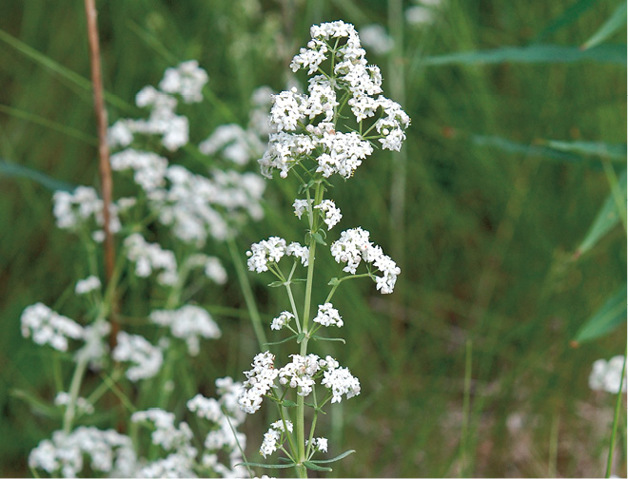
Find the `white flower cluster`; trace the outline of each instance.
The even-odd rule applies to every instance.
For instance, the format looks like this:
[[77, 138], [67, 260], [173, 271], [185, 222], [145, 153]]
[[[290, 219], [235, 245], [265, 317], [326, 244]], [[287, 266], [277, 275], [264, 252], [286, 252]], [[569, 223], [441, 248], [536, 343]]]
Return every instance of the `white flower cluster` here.
[[110, 160], [112, 170], [117, 171], [133, 170], [134, 174], [134, 181], [145, 191], [149, 194], [164, 186], [166, 173], [168, 165], [168, 160], [152, 152], [141, 151], [130, 148], [111, 155]]
[[195, 267], [199, 267], [203, 268], [205, 276], [213, 281], [217, 284], [222, 285], [226, 284], [227, 280], [227, 273], [219, 259], [217, 257], [205, 255], [206, 254], [197, 253], [188, 257], [184, 265], [191, 268]]
[[77, 477], [85, 468], [86, 464], [85, 457], [89, 458], [90, 471], [107, 473], [112, 477], [133, 477], [135, 470], [136, 458], [131, 439], [112, 430], [100, 430], [93, 427], [80, 427], [68, 434], [60, 430], [53, 433], [52, 440], [48, 439], [41, 441], [36, 448], [31, 451], [28, 460], [29, 466], [33, 469], [42, 469], [52, 476], [71, 477]]
[[249, 270], [259, 273], [269, 270], [268, 264], [276, 264], [286, 255], [295, 257], [300, 260], [303, 266], [308, 266], [309, 252], [309, 248], [296, 242], [287, 245], [286, 240], [279, 237], [274, 236], [251, 245], [251, 249], [245, 253], [248, 257], [247, 264]]
[[[77, 412], [81, 414], [94, 414], [94, 408], [93, 404], [86, 399], [82, 397], [77, 397], [75, 403]], [[71, 396], [66, 392], [61, 391], [55, 397], [53, 402], [57, 406], [61, 406], [68, 407], [71, 401]]]
[[[204, 442], [205, 452], [202, 459], [202, 464], [212, 469], [222, 477], [243, 477], [242, 466], [236, 466], [244, 461], [243, 460], [240, 448], [244, 449], [246, 445], [246, 436], [235, 429], [243, 423], [246, 415], [238, 406], [238, 398], [243, 389], [242, 384], [228, 377], [215, 380], [219, 399], [206, 398], [199, 394], [187, 402], [188, 409], [199, 417], [212, 421], [215, 425], [207, 435]], [[219, 462], [219, 452], [226, 453], [229, 458], [230, 467]]]
[[[104, 223], [103, 212], [103, 201], [99, 198], [95, 188], [84, 186], [79, 186], [72, 192], [57, 190], [53, 195], [53, 213], [56, 219], [57, 227], [61, 229], [75, 230], [84, 225], [93, 218], [98, 226], [103, 227]], [[110, 208], [110, 229], [112, 233], [116, 233], [120, 231], [121, 225], [118, 215], [119, 210], [123, 209], [124, 202], [119, 205], [113, 203]], [[101, 230], [94, 233], [94, 241], [102, 241], [104, 234]]]
[[256, 131], [248, 129], [246, 130], [239, 125], [235, 124], [226, 124], [218, 127], [211, 136], [199, 144], [199, 151], [206, 155], [212, 155], [220, 152], [224, 158], [238, 165], [244, 166], [248, 164], [252, 158], [258, 157], [263, 153], [265, 146]]
[[167, 69], [158, 89], [148, 86], [142, 89], [136, 96], [136, 105], [141, 108], [150, 107], [149, 119], [145, 120], [120, 119], [108, 130], [109, 142], [112, 147], [128, 147], [133, 141], [136, 133], [162, 136], [161, 140], [164, 147], [174, 152], [189, 142], [189, 123], [187, 117], [175, 114], [177, 99], [172, 95], [179, 94], [185, 103], [198, 102], [202, 100], [201, 90], [208, 80], [207, 73], [199, 67], [195, 61], [181, 63], [176, 69]]
[[[311, 442], [312, 446], [315, 450], [323, 452], [327, 452], [328, 448], [328, 441], [327, 439], [322, 437], [317, 437], [319, 438], [313, 438]], [[310, 442], [308, 439], [306, 442], [306, 446], [310, 446]]]
[[85, 342], [84, 346], [77, 351], [76, 356], [76, 361], [87, 361], [92, 369], [101, 369], [108, 357], [109, 348], [106, 339], [110, 332], [111, 327], [110, 323], [103, 318], [98, 318], [96, 321], [84, 327], [84, 331], [83, 338]]
[[139, 277], [149, 277], [153, 271], [162, 270], [156, 279], [159, 284], [170, 286], [176, 284], [178, 279], [176, 259], [172, 251], [162, 249], [157, 243], [149, 243], [138, 233], [133, 233], [124, 240], [124, 245], [126, 249], [127, 258], [133, 263], [135, 263], [135, 274]]
[[277, 377], [280, 384], [297, 390], [297, 394], [304, 397], [311, 393], [318, 377], [323, 376], [322, 385], [332, 390], [332, 402], [340, 402], [344, 394], [347, 399], [360, 394], [360, 384], [358, 379], [353, 376], [347, 368], [339, 367], [339, 363], [329, 355], [324, 359], [314, 354], [304, 356], [296, 354], [291, 355], [292, 361], [278, 370], [274, 368], [274, 356], [266, 351], [255, 356], [252, 370], [244, 373], [248, 379], [244, 384], [244, 389], [241, 394], [239, 400], [240, 407], [246, 412], [252, 414], [260, 408], [263, 398], [271, 388], [275, 386], [274, 382]]
[[377, 290], [380, 290], [382, 294], [389, 294], [393, 292], [397, 277], [402, 271], [390, 257], [384, 254], [382, 248], [369, 241], [369, 232], [359, 227], [341, 232], [340, 238], [331, 245], [331, 253], [337, 263], [346, 263], [346, 266], [342, 270], [351, 274], [355, 274], [358, 267], [362, 260], [367, 263], [376, 267], [384, 275], [375, 277]]
[[342, 216], [340, 209], [336, 207], [335, 202], [332, 200], [326, 199], [328, 200], [324, 200], [319, 204], [313, 208], [318, 209], [323, 213], [323, 220], [326, 224], [329, 231], [341, 220]]
[[188, 348], [189, 353], [193, 356], [197, 356], [200, 351], [200, 337], [208, 339], [215, 339], [221, 337], [221, 332], [218, 326], [206, 310], [197, 306], [191, 305], [186, 305], [177, 310], [159, 310], [153, 311], [150, 315], [150, 319], [153, 323], [170, 328], [171, 334], [175, 337], [185, 340]]
[[199, 67], [198, 62], [194, 60], [190, 60], [182, 63], [175, 68], [167, 68], [158, 87], [164, 92], [181, 95], [185, 103], [190, 103], [201, 102], [203, 98], [202, 93], [202, 89], [209, 79], [206, 71]]
[[97, 277], [92, 275], [82, 280], [77, 281], [75, 288], [75, 293], [78, 295], [83, 295], [99, 289], [102, 285], [100, 279]]
[[[375, 121], [373, 126], [380, 136], [379, 141], [384, 149], [399, 151], [405, 136], [404, 130], [409, 126], [410, 119], [397, 103], [381, 95], [381, 73], [377, 66], [368, 66], [358, 34], [352, 25], [338, 21], [311, 27], [311, 41], [292, 59], [291, 70], [307, 69], [309, 75], [308, 94], [299, 94], [295, 88], [275, 95], [270, 117], [271, 126], [277, 131], [270, 135], [268, 149], [259, 161], [263, 176], [272, 177], [272, 169], [278, 169], [282, 178], [287, 177], [288, 171], [305, 157], [311, 157], [318, 165], [316, 171], [327, 177], [335, 173], [345, 178], [349, 178], [366, 157], [374, 151], [371, 142], [355, 131], [343, 132], [337, 130], [338, 125], [333, 122], [338, 105], [346, 100], [358, 123], [375, 116], [377, 112], [381, 112], [381, 117]], [[320, 70], [321, 64], [333, 56], [333, 71], [329, 76]], [[339, 103], [338, 94], [344, 95]], [[323, 74], [313, 76], [317, 71]]]
[[121, 330], [117, 335], [117, 344], [112, 354], [114, 360], [121, 362], [128, 362], [132, 364], [126, 372], [126, 376], [133, 382], [143, 379], [151, 378], [159, 372], [163, 362], [163, 354], [161, 349], [152, 345], [142, 336], [129, 334]]
[[265, 458], [277, 450], [281, 445], [283, 441], [281, 440], [285, 432], [293, 432], [293, 423], [288, 420], [284, 421], [280, 420], [271, 424], [271, 426], [268, 431], [264, 434], [264, 438], [260, 450], [260, 454]]
[[312, 320], [324, 326], [329, 326], [333, 325], [338, 327], [342, 327], [344, 323], [337, 309], [334, 308], [330, 302], [318, 306], [318, 314]]
[[[609, 392], [614, 394], [618, 393], [622, 376], [621, 376], [624, 360], [624, 355], [618, 355], [607, 361], [603, 359], [596, 360], [593, 364], [592, 372], [589, 377], [589, 386], [592, 390]], [[625, 373], [623, 380], [622, 391], [626, 393], [628, 386], [628, 377]]]
[[296, 215], [300, 220], [303, 214], [303, 213], [311, 211], [310, 210], [310, 206], [313, 202], [313, 200], [301, 199], [295, 199], [293, 206], [295, 215]]
[[243, 384], [244, 388], [241, 393], [238, 399], [238, 403], [241, 409], [247, 413], [252, 414], [258, 410], [261, 406], [263, 398], [274, 385], [274, 382], [278, 375], [278, 371], [274, 367], [274, 355], [267, 351], [255, 356], [252, 365], [253, 369], [244, 373], [247, 379]]
[[271, 325], [271, 329], [276, 330], [281, 330], [284, 326], [288, 325], [291, 320], [295, 318], [293, 313], [287, 311], [283, 311], [279, 316], [273, 319]]
[[181, 422], [178, 427], [174, 423], [175, 417], [172, 413], [156, 408], [152, 408], [147, 410], [135, 412], [131, 417], [131, 422], [145, 422], [151, 424], [154, 428], [151, 437], [151, 442], [170, 454], [164, 458], [159, 459], [141, 467], [137, 472], [137, 477], [149, 477], [153, 478], [164, 477], [195, 477], [194, 466], [197, 450], [191, 445], [193, 437], [192, 431], [187, 423]]
[[28, 338], [32, 336], [33, 341], [39, 345], [43, 345], [48, 344], [55, 349], [59, 351], [67, 351], [68, 347], [68, 339], [83, 339], [84, 331], [83, 327], [71, 319], [57, 313], [42, 303], [37, 303], [26, 308], [21, 315], [21, 332], [23, 337]]

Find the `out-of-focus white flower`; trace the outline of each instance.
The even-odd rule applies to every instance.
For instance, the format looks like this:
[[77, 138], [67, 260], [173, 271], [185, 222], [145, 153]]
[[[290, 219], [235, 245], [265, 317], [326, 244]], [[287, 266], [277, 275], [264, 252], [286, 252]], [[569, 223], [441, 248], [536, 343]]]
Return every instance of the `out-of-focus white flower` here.
[[379, 24], [370, 24], [363, 27], [359, 30], [359, 34], [362, 44], [371, 49], [375, 54], [384, 54], [389, 52], [394, 46], [394, 41], [388, 34], [385, 28]]
[[[73, 192], [61, 191], [56, 191], [53, 195], [53, 213], [56, 219], [57, 226], [61, 229], [75, 230], [80, 227], [85, 225], [90, 219], [94, 219], [97, 225], [102, 227], [104, 225], [103, 210], [103, 202], [98, 196], [95, 189], [91, 187], [79, 186]], [[115, 203], [110, 206], [110, 229], [112, 233], [117, 233], [122, 228], [117, 214], [118, 208]]]
[[408, 24], [413, 25], [428, 25], [433, 23], [435, 19], [434, 17], [434, 13], [431, 9], [424, 6], [419, 5], [408, 7], [405, 11], [405, 17]]
[[165, 175], [168, 165], [167, 159], [151, 152], [140, 151], [133, 149], [128, 149], [112, 154], [110, 160], [113, 171], [122, 171], [130, 169], [134, 171], [134, 181], [148, 193], [164, 185]]
[[172, 94], [180, 94], [185, 103], [192, 103], [202, 101], [202, 89], [209, 79], [207, 72], [199, 66], [197, 60], [190, 60], [180, 64], [175, 68], [168, 68], [165, 72], [164, 76], [158, 87], [163, 91]]
[[89, 466], [92, 471], [105, 473], [111, 477], [131, 477], [135, 475], [137, 463], [132, 441], [128, 436], [122, 435], [113, 430], [100, 430], [93, 427], [80, 427], [68, 434], [60, 430], [53, 433], [52, 438], [41, 441], [36, 448], [31, 451], [28, 460], [29, 466], [33, 469], [42, 469], [52, 476], [71, 477], [77, 477], [85, 468], [87, 464], [85, 457], [89, 458]]
[[110, 323], [103, 318], [99, 318], [91, 324], [84, 327], [83, 337], [85, 345], [76, 352], [75, 357], [77, 361], [87, 361], [92, 369], [100, 369], [108, 358], [109, 346], [106, 340], [111, 328]]
[[150, 318], [153, 323], [169, 328], [173, 336], [185, 340], [190, 354], [195, 357], [200, 351], [200, 343], [199, 338], [214, 339], [219, 338], [221, 334], [220, 330], [211, 316], [205, 309], [192, 305], [186, 305], [177, 310], [158, 310], [154, 311], [150, 314]]
[[[93, 404], [86, 399], [82, 397], [77, 397], [75, 405], [78, 413], [85, 414], [94, 414], [94, 408]], [[63, 406], [67, 407], [71, 401], [71, 396], [66, 392], [59, 392], [54, 399], [54, 404], [57, 406]]]
[[96, 290], [101, 287], [101, 282], [99, 278], [93, 275], [81, 280], [77, 281], [75, 288], [75, 293], [78, 295], [82, 295]]
[[153, 271], [162, 270], [157, 279], [158, 283], [165, 285], [175, 285], [178, 279], [177, 266], [175, 257], [172, 251], [162, 249], [159, 244], [146, 242], [142, 236], [138, 233], [134, 233], [127, 237], [124, 242], [128, 260], [135, 264], [135, 274], [140, 277], [149, 277]]
[[[592, 372], [589, 377], [589, 387], [593, 390], [602, 391], [617, 394], [622, 377], [621, 375], [624, 362], [624, 355], [618, 355], [607, 361], [603, 359], [596, 360], [593, 364]], [[628, 377], [625, 372], [621, 391], [626, 392], [627, 388]]]
[[21, 329], [22, 335], [26, 338], [31, 337], [36, 344], [43, 345], [48, 344], [55, 349], [61, 351], [67, 351], [68, 347], [68, 339], [79, 339], [83, 337], [84, 333], [84, 329], [77, 323], [71, 319], [57, 313], [42, 303], [37, 303], [26, 308], [21, 315]]
[[120, 362], [128, 362], [133, 365], [126, 370], [126, 375], [131, 381], [135, 382], [141, 379], [146, 379], [155, 376], [159, 371], [163, 362], [163, 354], [160, 348], [152, 345], [142, 336], [129, 334], [121, 330], [117, 336], [117, 344], [112, 354], [114, 360]]

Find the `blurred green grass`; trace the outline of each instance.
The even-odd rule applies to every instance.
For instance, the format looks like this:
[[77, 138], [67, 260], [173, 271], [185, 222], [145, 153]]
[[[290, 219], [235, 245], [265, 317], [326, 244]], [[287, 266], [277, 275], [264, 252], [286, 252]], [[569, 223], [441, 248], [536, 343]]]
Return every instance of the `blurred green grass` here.
[[[585, 42], [615, 10], [617, 2], [509, 2], [490, 0], [480, 2], [447, 1], [434, 25], [404, 30], [405, 109], [413, 119], [406, 145], [407, 158], [404, 257], [398, 291], [390, 297], [377, 296], [371, 284], [348, 284], [336, 305], [345, 319], [346, 346], [333, 351], [362, 381], [362, 395], [342, 407], [344, 414], [332, 413], [327, 421], [343, 421], [345, 430], [337, 433], [337, 451], [353, 448], [358, 453], [344, 460], [333, 474], [353, 476], [544, 476], [554, 469], [562, 476], [597, 476], [603, 473], [612, 398], [593, 394], [586, 384], [592, 361], [624, 351], [625, 325], [616, 334], [574, 349], [568, 345], [580, 327], [626, 278], [625, 234], [617, 227], [577, 262], [571, 257], [610, 191], [603, 172], [588, 162], [573, 163], [473, 144], [471, 135], [483, 135], [531, 146], [539, 139], [601, 141], [616, 144], [626, 142], [626, 66], [591, 62], [424, 66], [421, 58], [451, 53], [530, 45], [541, 36], [543, 43], [577, 46]], [[387, 24], [387, 4], [379, 1], [259, 2], [253, 0], [166, 2], [112, 0], [98, 3], [106, 90], [130, 103], [141, 86], [156, 83], [171, 62], [195, 58], [209, 73], [214, 101], [208, 101], [191, 135], [199, 141], [221, 123], [247, 119], [248, 98], [254, 88], [265, 83], [277, 90], [284, 88], [289, 59], [307, 39], [310, 24], [341, 18], [360, 27], [372, 22]], [[24, 307], [39, 300], [51, 305], [75, 279], [77, 241], [54, 228], [48, 191], [29, 180], [0, 177], [0, 317], [4, 328], [0, 340], [0, 475], [26, 475], [26, 453], [54, 427], [10, 394], [13, 388], [37, 389], [44, 398], [51, 393], [38, 350], [19, 335], [19, 315]], [[36, 115], [95, 137], [91, 95], [4, 43], [0, 49], [0, 105]], [[0, 29], [81, 76], [90, 77], [82, 3], [0, 2]], [[0, 115], [0, 159], [40, 170], [54, 178], [76, 184], [96, 184], [96, 150], [87, 143], [3, 111]], [[361, 167], [350, 182], [337, 182], [333, 194], [344, 215], [342, 229], [362, 225], [385, 250], [391, 250], [399, 231], [390, 227], [391, 154], [381, 153]], [[249, 228], [237, 242], [243, 253], [251, 242], [276, 233], [299, 241], [298, 222], [286, 220], [296, 185], [274, 181], [267, 186], [267, 219]], [[237, 342], [238, 356], [214, 369], [236, 375], [248, 365], [256, 346], [248, 323], [225, 318], [226, 339], [209, 357], [216, 361]], [[459, 462], [465, 365], [465, 340], [473, 340], [469, 464]], [[262, 311], [270, 316], [284, 307], [283, 298], [263, 287], [269, 278], [252, 278]], [[546, 29], [575, 3], [586, 8], [560, 29]], [[244, 307], [235, 282], [223, 294], [224, 306]], [[366, 55], [383, 69], [385, 92], [391, 91], [386, 56]], [[263, 424], [253, 417], [249, 426], [251, 448], [260, 441]], [[550, 454], [553, 426], [558, 430], [557, 456]], [[127, 113], [110, 106], [110, 122]], [[623, 455], [616, 473], [626, 476], [626, 459]], [[608, 41], [624, 42], [625, 27]], [[198, 388], [212, 376], [199, 371]], [[336, 271], [329, 260], [325, 271]]]

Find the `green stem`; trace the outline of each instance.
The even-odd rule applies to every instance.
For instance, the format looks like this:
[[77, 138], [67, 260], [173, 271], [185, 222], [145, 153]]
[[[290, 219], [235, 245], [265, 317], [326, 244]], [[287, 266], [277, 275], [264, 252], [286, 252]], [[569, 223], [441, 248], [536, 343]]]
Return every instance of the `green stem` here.
[[254, 297], [251, 287], [242, 262], [238, 254], [237, 247], [234, 239], [230, 237], [227, 241], [229, 251], [236, 269], [236, 271], [240, 285], [254, 330], [260, 349], [260, 350], [264, 351], [264, 346], [267, 342], [266, 336], [262, 324], [261, 319]]
[[611, 434], [607, 464], [605, 477], [609, 478], [611, 474], [613, 454], [617, 430], [619, 419], [621, 402], [623, 393], [623, 385], [626, 369], [626, 360], [628, 356], [628, 344], [624, 356], [624, 361], [621, 374], [619, 388], [617, 393], [614, 417]]
[[464, 392], [463, 403], [462, 431], [461, 432], [461, 477], [468, 477], [467, 451], [468, 445], [469, 418], [470, 412], [470, 396], [471, 382], [472, 360], [472, 339], [467, 339], [466, 343], [465, 366]]
[[88, 363], [88, 359], [80, 359], [78, 362], [73, 375], [69, 392], [70, 400], [64, 415], [63, 422], [63, 431], [67, 434], [69, 434], [72, 428], [72, 424], [75, 417], [75, 410], [79, 392], [83, 377]]

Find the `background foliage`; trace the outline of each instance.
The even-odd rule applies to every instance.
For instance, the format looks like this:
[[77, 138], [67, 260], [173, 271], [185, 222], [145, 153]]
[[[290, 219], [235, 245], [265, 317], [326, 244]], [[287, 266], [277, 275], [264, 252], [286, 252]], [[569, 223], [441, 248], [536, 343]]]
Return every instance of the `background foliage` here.
[[[105, 85], [110, 95], [109, 122], [133, 112], [132, 99], [141, 86], [158, 83], [165, 68], [195, 58], [210, 74], [209, 91], [191, 139], [202, 140], [219, 124], [247, 120], [250, 94], [258, 85], [285, 88], [289, 59], [308, 38], [309, 25], [341, 18], [360, 27], [380, 21], [398, 41], [392, 53], [380, 56], [367, 49], [367, 58], [382, 67], [386, 94], [402, 103], [412, 120], [403, 157], [384, 152], [360, 168], [351, 182], [338, 181], [333, 195], [344, 216], [341, 228], [363, 225], [403, 269], [396, 291], [391, 297], [378, 296], [371, 284], [350, 284], [336, 304], [346, 321], [341, 359], [362, 381], [362, 395], [328, 417], [337, 450], [357, 449], [334, 470], [339, 476], [598, 476], [603, 474], [614, 399], [588, 389], [587, 379], [593, 360], [624, 353], [626, 324], [608, 335], [574, 348], [572, 342], [585, 322], [626, 282], [625, 228], [615, 225], [582, 255], [574, 255], [611, 191], [607, 177], [625, 169], [626, 95], [626, 59], [623, 23], [591, 51], [578, 50], [615, 12], [619, 2], [590, 0], [550, 2], [444, 1], [431, 24], [413, 27], [403, 22], [401, 1], [365, 1], [112, 1], [98, 3]], [[55, 427], [14, 393], [17, 389], [36, 389], [41, 398], [52, 399], [48, 372], [37, 348], [20, 337], [19, 317], [24, 307], [39, 300], [53, 307], [77, 277], [76, 240], [54, 228], [48, 188], [14, 169], [23, 166], [70, 184], [97, 184], [97, 163], [83, 2], [0, 2], [0, 322], [0, 475], [26, 475], [26, 453]], [[207, 305], [229, 309], [216, 315], [225, 333], [194, 365], [197, 390], [206, 390], [217, 375], [240, 375], [257, 349], [237, 283], [233, 281], [224, 291], [207, 291]], [[250, 227], [237, 241], [242, 254], [251, 242], [275, 234], [297, 241], [299, 222], [290, 220], [294, 183], [274, 181], [267, 188], [267, 219]], [[264, 285], [268, 278], [251, 276], [265, 320], [285, 307]], [[262, 418], [253, 418], [247, 426], [253, 449], [261, 440]], [[626, 455], [618, 455], [615, 473], [626, 476]], [[596, 142], [591, 155], [578, 146], [578, 142]], [[469, 414], [462, 414], [466, 389], [470, 398]], [[626, 439], [623, 427], [618, 449], [625, 451]], [[140, 294], [126, 300], [143, 304]], [[465, 389], [465, 371], [471, 374]]]

